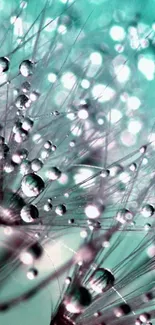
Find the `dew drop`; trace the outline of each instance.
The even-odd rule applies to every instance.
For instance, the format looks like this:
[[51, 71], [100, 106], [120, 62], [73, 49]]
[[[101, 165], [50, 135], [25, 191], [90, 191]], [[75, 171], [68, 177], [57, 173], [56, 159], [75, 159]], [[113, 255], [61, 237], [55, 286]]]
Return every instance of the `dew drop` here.
[[75, 220], [73, 219], [69, 219], [68, 222], [68, 224], [74, 224]]
[[133, 214], [127, 209], [122, 209], [117, 213], [116, 218], [120, 223], [125, 224], [126, 222], [130, 222], [133, 218]]
[[122, 171], [123, 173], [123, 167], [120, 165], [116, 165], [109, 168], [110, 175], [111, 177], [115, 177], [121, 173]]
[[46, 141], [44, 145], [45, 150], [46, 149], [50, 149], [52, 144], [50, 141]]
[[28, 133], [28, 132], [21, 128], [14, 134], [14, 141], [18, 143], [21, 143], [27, 139]]
[[123, 304], [121, 305], [117, 308], [114, 309], [114, 314], [115, 312], [116, 317], [118, 317], [118, 318], [123, 316], [126, 315], [130, 314], [131, 310], [130, 306], [127, 304]]
[[80, 286], [75, 286], [71, 288], [69, 286], [69, 289], [64, 300], [64, 304], [67, 310], [68, 311], [74, 314], [74, 313], [76, 314], [80, 313], [87, 307], [91, 304], [92, 299], [91, 295], [88, 290], [84, 287]]
[[31, 87], [31, 84], [27, 81], [26, 81], [22, 83], [21, 88], [23, 92], [29, 92]]
[[99, 268], [94, 271], [89, 280], [89, 287], [91, 287], [94, 292], [98, 293], [98, 294], [106, 291], [112, 287], [114, 285], [115, 279], [113, 275], [109, 270], [103, 268]]
[[68, 286], [70, 284], [72, 280], [71, 277], [67, 277], [65, 280], [65, 282]]
[[148, 313], [144, 313], [139, 316], [139, 320], [143, 323], [145, 323], [150, 319], [150, 315]]
[[108, 177], [109, 175], [109, 170], [102, 170], [100, 174], [101, 177], [104, 178]]
[[32, 129], [33, 125], [33, 120], [32, 120], [29, 118], [24, 118], [23, 122], [22, 123], [22, 128], [27, 131], [30, 131]]
[[46, 173], [46, 177], [47, 176], [49, 180], [53, 180], [53, 181], [58, 179], [58, 177], [59, 179], [61, 175], [61, 171], [56, 167], [54, 167], [50, 168]]
[[44, 210], [44, 211], [48, 212], [51, 211], [53, 206], [51, 206], [53, 205], [49, 202], [45, 204], [43, 208]]
[[43, 164], [41, 160], [39, 159], [34, 159], [33, 161], [32, 159], [31, 165], [31, 169], [35, 172], [39, 171], [43, 166]]
[[23, 60], [25, 61], [22, 61], [19, 67], [20, 73], [25, 77], [27, 77], [33, 74], [33, 65], [32, 61], [28, 60]]
[[65, 214], [67, 210], [65, 205], [63, 204], [61, 205], [57, 205], [55, 209], [55, 213], [60, 216], [64, 215]]
[[15, 105], [18, 109], [23, 110], [27, 108], [29, 106], [27, 106], [29, 102], [29, 97], [24, 94], [22, 94], [18, 96], [15, 101]]
[[29, 96], [31, 101], [34, 102], [38, 99], [40, 95], [39, 92], [35, 91], [32, 92], [32, 94], [31, 92]]
[[33, 222], [38, 218], [39, 214], [37, 207], [33, 205], [25, 205], [21, 210], [20, 214], [21, 218], [24, 222], [29, 223]]
[[8, 58], [6, 57], [1, 57], [0, 60], [0, 74], [8, 71], [9, 69], [10, 62]]
[[25, 196], [30, 197], [35, 197], [39, 195], [44, 189], [44, 183], [42, 179], [42, 178], [35, 174], [30, 173], [30, 174], [25, 175], [23, 178], [21, 185], [22, 190], [25, 195]]
[[154, 207], [152, 205], [148, 204], [147, 204], [144, 206], [143, 207], [141, 211], [142, 216], [146, 218], [153, 216], [154, 212]]
[[43, 251], [42, 248], [38, 242], [37, 242], [33, 244], [25, 250], [24, 250], [21, 252], [19, 257], [22, 263], [26, 265], [30, 265], [30, 264], [34, 263], [35, 260], [39, 259], [42, 255]]
[[57, 147], [55, 146], [57, 145], [52, 145], [51, 149], [54, 153], [55, 152]]
[[50, 153], [49, 150], [45, 149], [43, 150], [42, 150], [40, 155], [41, 159], [45, 160], [49, 157]]
[[27, 273], [27, 278], [30, 280], [32, 280], [36, 278], [38, 274], [38, 272], [36, 268], [30, 268]]

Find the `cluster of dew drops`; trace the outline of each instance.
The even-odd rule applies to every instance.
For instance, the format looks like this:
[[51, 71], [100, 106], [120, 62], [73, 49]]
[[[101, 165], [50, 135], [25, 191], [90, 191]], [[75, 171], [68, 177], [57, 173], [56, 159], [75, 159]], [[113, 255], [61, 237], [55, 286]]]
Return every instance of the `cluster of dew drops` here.
[[[141, 101], [135, 95], [129, 96], [125, 89], [125, 85], [130, 74], [129, 63], [121, 54], [125, 49], [125, 32], [121, 26], [112, 26], [109, 32], [115, 43], [114, 72], [113, 79], [118, 83], [124, 83], [119, 95], [123, 103], [127, 102], [128, 110], [125, 117], [129, 119], [128, 130], [122, 130], [124, 123], [115, 90], [108, 86], [101, 84], [102, 68], [102, 56], [110, 56], [105, 46], [96, 52], [89, 44], [88, 49], [84, 48], [83, 54], [77, 46], [78, 57], [74, 51], [75, 44], [86, 43], [87, 34], [82, 26], [76, 24], [77, 32], [68, 49], [69, 33], [72, 37], [71, 18], [67, 12], [69, 1], [60, 17], [44, 23], [44, 16], [48, 6], [48, 1], [37, 19], [38, 31], [27, 40], [28, 30], [9, 54], [0, 58], [0, 75], [3, 80], [0, 85], [0, 92], [2, 96], [0, 140], [0, 221], [7, 245], [5, 249], [10, 254], [4, 254], [1, 265], [7, 265], [8, 261], [16, 259], [17, 267], [21, 265], [28, 266], [27, 279], [35, 281], [40, 272], [35, 266], [35, 262], [41, 259], [44, 253], [44, 244], [51, 242], [53, 238], [59, 238], [64, 231], [71, 233], [74, 228], [79, 228], [83, 243], [70, 261], [34, 288], [29, 292], [0, 304], [0, 310], [4, 311], [35, 294], [47, 284], [67, 270], [68, 274], [63, 287], [63, 298], [58, 307], [52, 315], [51, 324], [88, 324], [93, 325], [116, 324], [151, 324], [151, 319], [155, 318], [154, 302], [155, 292], [153, 282], [153, 269], [155, 264], [154, 214], [155, 210], [153, 202], [155, 176], [154, 171], [154, 138], [147, 137], [145, 142], [133, 150], [134, 140], [142, 125], [134, 120], [134, 112], [138, 110]], [[133, 36], [128, 40], [135, 53], [149, 46], [149, 37], [140, 39], [141, 48], [136, 44], [137, 38], [135, 23], [128, 31]], [[11, 62], [13, 57], [23, 50], [27, 43], [32, 45], [31, 54], [27, 55], [12, 70]], [[49, 28], [56, 19], [57, 27], [51, 38], [47, 36], [47, 44], [40, 39], [45, 28]], [[122, 250], [127, 248], [137, 232], [141, 239], [127, 255]], [[68, 53], [63, 62], [49, 73], [53, 56], [58, 62], [63, 52]], [[20, 6], [20, 14], [11, 20], [13, 29], [28, 4], [24, 1]], [[109, 270], [108, 258], [120, 250], [117, 259]], [[139, 57], [139, 66], [144, 74], [141, 63], [152, 64], [143, 57]], [[110, 106], [109, 101], [117, 102], [116, 110]], [[3, 269], [0, 268], [0, 282], [3, 277]], [[142, 279], [134, 289], [137, 277]], [[148, 73], [148, 80], [152, 78], [153, 73]], [[72, 65], [78, 76], [70, 70]], [[44, 79], [48, 74], [48, 87]], [[44, 42], [48, 48], [43, 49]], [[131, 236], [127, 242], [128, 232]], [[151, 41], [152, 34], [148, 33]]]

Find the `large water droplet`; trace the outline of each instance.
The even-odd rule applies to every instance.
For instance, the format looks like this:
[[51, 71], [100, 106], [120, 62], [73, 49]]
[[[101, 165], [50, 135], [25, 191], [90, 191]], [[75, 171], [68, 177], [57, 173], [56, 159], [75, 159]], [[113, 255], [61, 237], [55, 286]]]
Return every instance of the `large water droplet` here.
[[33, 205], [25, 205], [21, 210], [20, 215], [23, 221], [27, 223], [29, 223], [33, 222], [38, 218], [39, 214], [37, 207]]
[[106, 291], [112, 287], [114, 285], [115, 279], [113, 275], [109, 270], [103, 268], [99, 268], [94, 271], [89, 280], [88, 286], [91, 287], [92, 290], [97, 293], [101, 293]]
[[75, 286], [71, 288], [69, 286], [69, 290], [67, 292], [64, 302], [64, 304], [66, 308], [69, 312], [77, 314], [82, 312], [86, 306], [87, 308], [91, 303], [92, 300], [91, 295], [88, 290], [88, 289], [82, 286]]
[[44, 180], [43, 182], [42, 178], [35, 174], [34, 174], [31, 173], [24, 176], [22, 181], [21, 186], [23, 193], [28, 197], [35, 197], [39, 195], [44, 188]]

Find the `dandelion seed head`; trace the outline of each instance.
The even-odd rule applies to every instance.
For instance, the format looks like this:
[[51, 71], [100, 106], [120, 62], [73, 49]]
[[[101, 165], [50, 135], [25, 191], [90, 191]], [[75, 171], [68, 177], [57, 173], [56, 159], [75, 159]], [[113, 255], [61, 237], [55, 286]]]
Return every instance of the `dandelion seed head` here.
[[[154, 31], [153, 4], [149, 0], [146, 5], [140, 6], [138, 1], [129, 4], [119, 1], [95, 0], [75, 0], [20, 2], [8, 0], [7, 5], [1, 4], [1, 27], [0, 40], [1, 46], [0, 69], [0, 199], [0, 282], [2, 286], [0, 301], [0, 309], [4, 323], [15, 307], [25, 303], [39, 306], [36, 313], [26, 315], [27, 323], [62, 324], [102, 325], [109, 324], [149, 324], [154, 322], [154, 272], [153, 268], [154, 250], [154, 147], [155, 142], [153, 93], [154, 85]], [[18, 318], [24, 317], [24, 308], [21, 313]]]

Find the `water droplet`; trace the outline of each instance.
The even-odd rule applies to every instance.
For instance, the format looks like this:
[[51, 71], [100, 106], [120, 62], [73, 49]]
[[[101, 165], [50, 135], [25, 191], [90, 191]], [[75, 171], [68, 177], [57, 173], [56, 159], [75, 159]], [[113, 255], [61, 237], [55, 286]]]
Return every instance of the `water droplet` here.
[[69, 144], [70, 146], [71, 147], [75, 147], [76, 142], [73, 140], [72, 141], [71, 140]]
[[29, 97], [24, 94], [22, 94], [18, 96], [15, 101], [15, 105], [18, 109], [23, 110], [27, 108], [29, 104]]
[[27, 139], [28, 134], [29, 133], [21, 128], [14, 134], [14, 141], [18, 143], [21, 143]]
[[12, 162], [10, 163], [6, 163], [4, 167], [4, 171], [9, 174], [9, 173], [13, 172], [15, 167], [13, 163]]
[[121, 173], [122, 171], [123, 173], [123, 167], [120, 165], [116, 165], [109, 168], [110, 175], [111, 177], [115, 177]]
[[139, 316], [139, 320], [143, 323], [145, 323], [150, 319], [150, 315], [148, 313], [144, 313]]
[[34, 263], [34, 261], [38, 259], [42, 256], [43, 250], [39, 243], [37, 242], [35, 243], [30, 246], [25, 250], [23, 250], [20, 254], [20, 259], [23, 264], [29, 265], [33, 263]]
[[47, 202], [48, 201], [49, 204], [50, 202], [52, 205], [52, 198], [48, 198]]
[[70, 284], [72, 279], [70, 278], [72, 277], [67, 277], [65, 280], [66, 285], [67, 284]]
[[52, 145], [51, 150], [54, 152], [56, 149], [57, 148], [56, 145]]
[[13, 163], [18, 164], [20, 164], [24, 158], [25, 159], [26, 159], [28, 155], [28, 151], [25, 149], [23, 148], [17, 151], [17, 152], [12, 155], [12, 159]]
[[69, 289], [64, 300], [64, 304], [66, 308], [69, 312], [77, 314], [82, 312], [86, 306], [87, 308], [91, 303], [92, 299], [91, 295], [88, 290], [84, 287], [80, 286], [75, 286], [73, 287], [69, 288]]
[[35, 279], [38, 274], [38, 272], [36, 268], [32, 268], [28, 270], [27, 274], [27, 278], [30, 280], [31, 280]]
[[21, 88], [23, 92], [29, 92], [31, 87], [31, 84], [27, 81], [26, 81], [22, 83]]
[[34, 221], [38, 218], [39, 214], [37, 207], [33, 205], [25, 205], [21, 210], [20, 215], [23, 221], [27, 223], [30, 223]]
[[144, 225], [144, 230], [147, 231], [149, 231], [151, 227], [151, 224], [147, 223]]
[[46, 141], [44, 145], [45, 150], [46, 149], [50, 149], [52, 144], [50, 141]]
[[45, 204], [43, 208], [44, 210], [44, 211], [48, 212], [51, 211], [53, 206], [51, 206], [53, 205], [49, 202]]
[[31, 165], [31, 169], [35, 172], [39, 171], [43, 166], [43, 164], [41, 160], [39, 159], [34, 159], [33, 161], [32, 159]]
[[61, 205], [56, 206], [55, 211], [56, 214], [60, 216], [64, 215], [65, 214], [67, 210], [65, 205], [63, 204]]
[[53, 115], [56, 116], [60, 115], [59, 111], [55, 111], [54, 110]]
[[88, 281], [89, 281], [88, 286], [92, 288], [93, 291], [99, 294], [100, 293], [104, 292], [108, 290], [114, 285], [115, 279], [113, 275], [109, 270], [103, 268], [99, 268], [95, 270], [91, 276]]
[[46, 159], [48, 158], [50, 154], [49, 150], [45, 149], [46, 150], [42, 150], [40, 155], [41, 159], [45, 160]]
[[38, 99], [40, 95], [39, 92], [35, 91], [32, 92], [32, 94], [31, 92], [29, 96], [31, 101], [34, 102]]
[[25, 61], [22, 61], [19, 67], [20, 73], [25, 77], [27, 77], [33, 74], [33, 65], [32, 61], [28, 60], [23, 60]]
[[27, 131], [30, 131], [32, 129], [33, 125], [33, 120], [32, 120], [29, 118], [24, 118], [23, 122], [22, 123], [22, 128]]
[[154, 207], [152, 205], [148, 204], [147, 204], [144, 206], [143, 207], [141, 211], [141, 215], [142, 213], [143, 217], [147, 218], [153, 216], [154, 212]]
[[133, 172], [137, 170], [137, 164], [136, 163], [132, 163], [129, 167], [129, 169]]
[[116, 317], [118, 317], [118, 318], [123, 316], [126, 315], [130, 314], [131, 310], [130, 306], [127, 304], [123, 304], [121, 305], [117, 308], [114, 309], [114, 314], [115, 312]]
[[33, 142], [35, 142], [37, 144], [41, 143], [43, 139], [42, 138], [41, 134], [37, 133], [35, 133], [32, 137]]
[[130, 222], [133, 218], [133, 214], [127, 209], [122, 209], [117, 213], [116, 218], [120, 223], [125, 224], [126, 222]]
[[23, 175], [28, 174], [30, 170], [30, 162], [27, 160], [25, 160], [21, 163], [20, 168], [20, 173]]
[[100, 174], [101, 177], [103, 178], [108, 177], [110, 172], [108, 171], [110, 170], [102, 170]]
[[9, 60], [7, 57], [1, 57], [0, 60], [0, 74], [5, 72], [9, 70], [10, 61]]
[[146, 152], [147, 148], [147, 146], [145, 145], [141, 147], [139, 151], [141, 152], [139, 153], [143, 153], [142, 154]]
[[38, 175], [30, 173], [24, 176], [22, 181], [21, 186], [23, 193], [28, 197], [35, 197], [39, 195], [44, 189], [44, 183], [42, 179]]
[[46, 176], [47, 176], [49, 180], [58, 180], [56, 179], [60, 178], [61, 174], [61, 172], [57, 167], [53, 167], [51, 168], [46, 172]]

